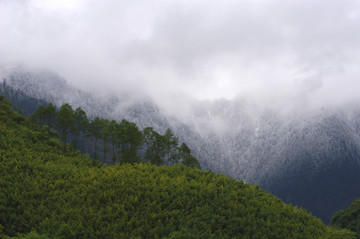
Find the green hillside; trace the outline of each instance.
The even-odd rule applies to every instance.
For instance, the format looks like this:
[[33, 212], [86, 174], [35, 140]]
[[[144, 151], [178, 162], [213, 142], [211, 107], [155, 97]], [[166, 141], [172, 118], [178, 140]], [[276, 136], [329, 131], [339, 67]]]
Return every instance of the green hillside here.
[[62, 144], [53, 138], [49, 141], [47, 133], [32, 125], [31, 121], [14, 112], [0, 95], [0, 237], [31, 238], [257, 238], [354, 238], [352, 233], [346, 230], [337, 231], [327, 227], [319, 220], [301, 209], [284, 204], [277, 198], [258, 188], [215, 173], [181, 165], [171, 166], [159, 166], [147, 164], [118, 164], [114, 166], [104, 165], [82, 154], [62, 151]]
[[335, 213], [331, 220], [331, 226], [338, 228], [344, 228], [352, 231], [357, 233], [356, 234], [357, 238], [360, 238], [360, 199], [358, 199], [353, 201], [349, 207], [343, 210], [339, 211]]

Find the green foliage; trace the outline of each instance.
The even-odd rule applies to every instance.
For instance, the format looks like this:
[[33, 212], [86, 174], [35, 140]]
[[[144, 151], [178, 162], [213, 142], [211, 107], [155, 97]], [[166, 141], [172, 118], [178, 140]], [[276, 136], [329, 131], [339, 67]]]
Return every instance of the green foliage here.
[[59, 111], [58, 113], [58, 117], [56, 118], [57, 122], [57, 126], [61, 134], [64, 145], [64, 150], [66, 153], [67, 149], [67, 137], [70, 132], [73, 132], [74, 128], [75, 120], [74, 114], [74, 110], [72, 109], [71, 105], [67, 104], [65, 104], [61, 106]]
[[183, 159], [182, 163], [190, 167], [200, 168], [200, 164], [196, 158], [191, 155], [191, 151], [185, 143], [184, 143], [180, 146], [179, 151], [180, 158], [182, 158]]
[[32, 231], [29, 233], [23, 234], [19, 234], [16, 236], [11, 238], [14, 239], [46, 239], [50, 238], [46, 235], [41, 235], [36, 232], [36, 231]]
[[93, 121], [90, 122], [89, 129], [91, 136], [95, 137], [94, 138], [94, 157], [96, 158], [98, 157], [97, 152], [97, 146], [98, 140], [101, 136], [101, 119], [99, 117], [95, 117]]
[[72, 230], [70, 226], [66, 224], [62, 224], [59, 229], [56, 235], [56, 238], [59, 239], [71, 239], [76, 238], [75, 235], [75, 234]]
[[178, 144], [178, 140], [171, 131], [170, 129], [167, 129], [164, 135], [159, 134], [150, 127], [148, 127], [143, 130], [143, 138], [146, 149], [145, 156], [145, 162], [150, 162], [157, 165], [168, 164], [172, 165], [176, 164], [180, 162], [185, 165], [191, 167], [195, 167], [200, 168], [200, 164], [196, 158], [191, 155], [191, 151], [188, 146], [183, 142], [179, 148]]
[[108, 151], [108, 143], [109, 137], [111, 133], [110, 132], [110, 121], [107, 119], [101, 119], [100, 122], [101, 134], [103, 142], [103, 160], [106, 161], [106, 154]]
[[[88, 132], [89, 126], [89, 121], [87, 115], [85, 111], [79, 107], [75, 110], [74, 114], [75, 122], [74, 126], [74, 130], [73, 132], [75, 136], [74, 139], [74, 147], [76, 150], [77, 146], [78, 137], [80, 137], [82, 142], [83, 142], [84, 138]], [[81, 146], [83, 146], [82, 143]]]
[[5, 78], [1, 84], [0, 82], [0, 94], [2, 94], [5, 98], [10, 99], [11, 99], [12, 104], [11, 105], [14, 110], [27, 116], [33, 114], [40, 105], [47, 105], [48, 102], [44, 101], [44, 100], [31, 97], [25, 92], [21, 91], [22, 90], [17, 90], [7, 84], [7, 80]]
[[342, 230], [329, 230], [328, 234], [323, 238], [326, 239], [345, 239], [343, 238], [352, 239], [356, 239], [355, 233], [349, 230], [345, 229], [340, 229]]
[[126, 163], [133, 163], [140, 162], [140, 158], [138, 157], [137, 152], [140, 147], [142, 144], [142, 134], [140, 130], [138, 128], [135, 123], [127, 121], [128, 120], [123, 119], [119, 125], [120, 135], [119, 139], [120, 138], [119, 142], [121, 146], [121, 162]]
[[118, 124], [115, 120], [111, 120], [109, 123], [108, 127], [109, 135], [111, 141], [112, 157], [112, 161], [117, 161], [116, 153], [115, 152], [115, 146], [117, 142], [117, 138]]
[[[25, 125], [14, 122], [10, 124], [6, 121], [0, 120], [0, 235], [4, 238], [10, 237], [21, 238], [285, 238], [352, 238], [348, 231], [338, 231], [326, 227], [322, 222], [301, 209], [285, 204], [275, 197], [254, 186], [212, 172], [188, 167], [182, 164], [171, 166], [157, 166], [149, 164], [119, 164], [112, 166], [97, 163], [88, 157], [77, 154], [60, 154], [58, 147], [43, 141], [40, 132], [34, 131]], [[11, 120], [11, 112], [6, 117]]]
[[358, 199], [353, 201], [349, 207], [343, 210], [336, 212], [333, 216], [331, 220], [331, 226], [335, 227], [336, 228], [342, 228], [350, 230], [356, 233], [357, 238], [360, 238], [360, 199]]
[[[79, 107], [74, 111], [71, 105], [65, 104], [61, 106], [58, 113], [54, 105], [51, 103], [46, 106], [40, 105], [34, 114], [32, 114], [28, 122], [31, 127], [41, 133], [42, 138], [52, 145], [56, 145], [51, 137], [59, 136], [58, 132], [53, 130], [53, 126], [55, 122], [60, 134], [63, 145], [64, 152], [67, 153], [67, 146], [70, 141], [74, 153], [78, 150], [85, 152], [84, 147], [85, 138], [89, 138], [94, 141], [93, 151], [87, 146], [87, 152], [97, 160], [102, 160], [102, 162], [107, 162], [107, 156], [111, 148], [110, 156], [113, 162], [129, 163], [148, 162], [158, 165], [168, 164], [173, 165], [181, 162], [190, 167], [201, 167], [196, 158], [191, 155], [190, 149], [186, 146], [188, 151], [184, 154], [183, 145], [178, 147], [178, 140], [169, 128], [164, 135], [159, 134], [151, 128], [146, 128], [142, 133], [135, 123], [128, 121], [124, 119], [120, 122], [97, 117], [90, 121], [89, 120], [85, 111]], [[24, 117], [12, 112], [10, 105], [4, 104], [4, 119], [13, 114], [11, 121], [16, 122], [25, 121]], [[98, 145], [102, 146], [102, 154], [98, 154]], [[87, 141], [88, 146], [91, 143]]]
[[36, 120], [37, 120], [40, 125], [45, 125], [47, 126], [46, 130], [47, 134], [47, 138], [49, 142], [50, 141], [51, 135], [51, 130], [55, 121], [57, 114], [57, 112], [55, 106], [51, 103], [46, 107], [41, 105], [37, 110], [31, 117], [32, 117]]
[[150, 127], [148, 127], [143, 130], [143, 135], [144, 141], [146, 145], [145, 160], [146, 162], [150, 162], [157, 165], [162, 165], [164, 162], [163, 158], [164, 160], [166, 153], [166, 145], [165, 137], [161, 135], [155, 131]]
[[163, 139], [165, 146], [165, 160], [168, 164], [168, 162], [174, 163], [178, 163], [179, 158], [178, 147], [178, 140], [170, 129], [167, 129], [163, 137], [165, 139]]
[[17, 123], [21, 123], [25, 121], [25, 117], [22, 116], [12, 110], [10, 102], [5, 99], [1, 94], [0, 97], [0, 121], [6, 123], [10, 124]]

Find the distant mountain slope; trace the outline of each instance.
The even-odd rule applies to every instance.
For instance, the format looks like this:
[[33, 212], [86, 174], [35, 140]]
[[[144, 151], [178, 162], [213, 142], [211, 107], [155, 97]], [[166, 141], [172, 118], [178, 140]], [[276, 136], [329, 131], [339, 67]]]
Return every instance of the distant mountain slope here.
[[293, 128], [294, 132], [287, 136], [286, 141], [281, 144], [286, 146], [271, 165], [276, 168], [276, 174], [270, 171], [263, 173], [259, 183], [267, 190], [282, 198], [285, 201], [308, 208], [312, 213], [328, 221], [334, 211], [341, 209], [355, 198], [360, 197], [360, 155], [359, 138], [352, 126], [345, 116], [337, 113], [328, 114], [324, 113], [318, 118], [312, 121], [307, 121], [304, 125]]
[[98, 115], [102, 115], [105, 117], [109, 117], [109, 112], [113, 112], [115, 104], [112, 104], [111, 98], [105, 99], [101, 99], [90, 93], [75, 88], [68, 85], [65, 79], [54, 73], [47, 71], [29, 71], [21, 67], [9, 72], [3, 81], [8, 86], [13, 88], [13, 89], [22, 91], [32, 98], [44, 100], [48, 102], [52, 102], [56, 105], [59, 106], [65, 103], [69, 103], [77, 107], [81, 107], [85, 109], [92, 118]]
[[360, 108], [334, 109], [324, 109], [317, 111], [301, 113], [301, 110], [288, 114], [281, 114], [275, 110], [265, 109], [240, 99], [231, 101], [223, 100], [217, 100], [212, 102], [194, 101], [192, 105], [188, 118], [184, 119], [167, 113], [149, 99], [123, 104], [121, 96], [110, 96], [102, 98], [67, 85], [65, 81], [55, 74], [38, 72], [31, 72], [19, 69], [7, 75], [6, 80], [8, 85], [33, 97], [54, 102], [58, 105], [67, 101], [75, 107], [80, 106], [93, 116], [100, 115], [115, 119], [127, 118], [142, 128], [149, 126], [162, 133], [169, 127], [181, 141], [185, 141], [199, 160], [203, 169], [211, 169], [237, 179], [244, 180], [252, 184], [258, 184], [267, 191], [275, 194], [285, 201], [304, 207], [328, 223], [332, 213], [345, 207], [355, 198], [360, 197], [360, 186], [358, 174], [360, 170]]
[[5, 82], [0, 83], [0, 93], [5, 97], [8, 99], [11, 99], [12, 105], [14, 108], [16, 110], [27, 116], [29, 116], [34, 113], [39, 106], [44, 105], [48, 105], [46, 104], [50, 103], [40, 98], [35, 98], [30, 96], [25, 92], [21, 90], [17, 89], [14, 88], [6, 84], [6, 80]]

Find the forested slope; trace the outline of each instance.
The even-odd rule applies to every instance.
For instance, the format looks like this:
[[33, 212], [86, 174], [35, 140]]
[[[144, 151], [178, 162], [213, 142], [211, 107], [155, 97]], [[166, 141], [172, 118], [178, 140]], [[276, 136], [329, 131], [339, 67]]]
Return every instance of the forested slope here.
[[357, 239], [358, 238], [360, 238], [360, 199], [358, 199], [353, 201], [349, 207], [343, 210], [341, 210], [335, 213], [331, 220], [331, 226], [338, 228], [345, 228], [350, 230], [356, 232]]
[[[6, 94], [13, 102], [16, 110], [22, 109], [23, 113], [29, 115], [35, 112], [39, 105], [46, 106], [50, 101], [59, 109], [66, 102], [76, 108], [81, 107], [95, 126], [99, 123], [103, 124], [108, 121], [93, 121], [97, 116], [103, 119], [120, 120], [124, 118], [135, 123], [140, 131], [148, 127], [154, 130], [148, 130], [151, 147], [147, 147], [150, 151], [163, 144], [167, 128], [177, 137], [180, 143], [185, 142], [203, 169], [209, 169], [252, 184], [258, 184], [262, 188], [280, 198], [285, 202], [305, 208], [328, 224], [333, 213], [349, 205], [354, 199], [360, 197], [360, 178], [358, 174], [360, 170], [360, 109], [357, 104], [331, 107], [310, 111], [298, 106], [288, 110], [279, 108], [265, 107], [244, 99], [203, 101], [184, 99], [180, 107], [169, 112], [161, 104], [146, 96], [137, 97], [120, 92], [114, 95], [107, 91], [106, 96], [99, 92], [90, 93], [72, 86], [56, 73], [20, 68], [11, 70], [0, 84], [0, 94]], [[67, 142], [76, 142], [74, 146], [104, 162], [111, 164], [114, 159], [120, 161], [122, 156], [118, 153], [121, 142], [115, 143], [115, 154], [111, 136], [96, 138], [96, 130], [92, 130], [90, 139], [85, 133], [78, 136], [78, 132], [67, 138]], [[164, 151], [157, 155], [149, 153], [144, 148], [137, 151], [137, 158], [126, 157], [125, 160], [148, 161], [159, 164], [169, 164], [169, 154]]]
[[63, 152], [61, 143], [54, 139], [48, 140], [46, 132], [36, 130], [30, 121], [14, 112], [0, 95], [0, 237], [5, 238], [9, 237], [26, 238], [353, 238], [350, 231], [338, 231], [328, 228], [319, 220], [301, 209], [284, 204], [277, 198], [258, 188], [215, 173], [181, 165], [173, 166], [158, 166], [147, 164], [118, 164], [114, 166], [105, 165], [83, 155], [71, 151]]

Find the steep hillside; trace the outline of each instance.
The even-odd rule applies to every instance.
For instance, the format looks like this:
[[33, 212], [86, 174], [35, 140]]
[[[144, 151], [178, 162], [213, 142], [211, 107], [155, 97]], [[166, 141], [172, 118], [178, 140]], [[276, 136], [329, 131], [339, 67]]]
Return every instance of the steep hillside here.
[[348, 208], [341, 210], [335, 213], [331, 220], [331, 226], [337, 228], [343, 229], [345, 228], [352, 231], [357, 233], [356, 234], [357, 238], [360, 238], [360, 199], [356, 199], [358, 200], [354, 200]]
[[256, 186], [252, 186], [209, 171], [203, 171], [183, 166], [166, 166], [160, 167], [147, 164], [127, 164], [112, 166], [97, 163], [86, 156], [75, 154], [60, 154], [55, 139], [49, 144], [44, 142], [42, 133], [30, 129], [28, 120], [13, 111], [0, 95], [0, 168], [1, 172], [0, 183], [2, 189], [0, 193], [0, 234], [2, 238], [12, 237], [22, 233], [18, 238], [47, 238], [195, 238], [318, 238], [353, 238], [348, 231], [336, 231], [328, 228], [319, 220], [302, 210], [283, 203], [277, 198], [264, 192]]
[[267, 191], [276, 195], [286, 202], [304, 207], [327, 223], [334, 212], [346, 206], [355, 198], [360, 197], [360, 185], [357, 173], [360, 169], [360, 124], [359, 109], [351, 106], [346, 109], [325, 109], [309, 112], [294, 111], [293, 113], [282, 114], [275, 110], [261, 108], [257, 105], [239, 99], [231, 101], [221, 100], [210, 102], [194, 101], [190, 108], [188, 117], [179, 118], [175, 115], [170, 115], [149, 99], [129, 102], [124, 103], [124, 97], [114, 96], [102, 98], [73, 88], [58, 76], [39, 72], [32, 73], [25, 70], [17, 70], [7, 75], [6, 83], [15, 90], [25, 92], [31, 97], [48, 101], [54, 100], [58, 105], [66, 101], [76, 107], [81, 106], [91, 117], [100, 115], [114, 119], [125, 118], [136, 123], [141, 129], [150, 126], [162, 134], [167, 128], [171, 128], [179, 140], [187, 143], [193, 153], [199, 160], [203, 169], [210, 169], [234, 178], [246, 181], [251, 184], [258, 184]]

